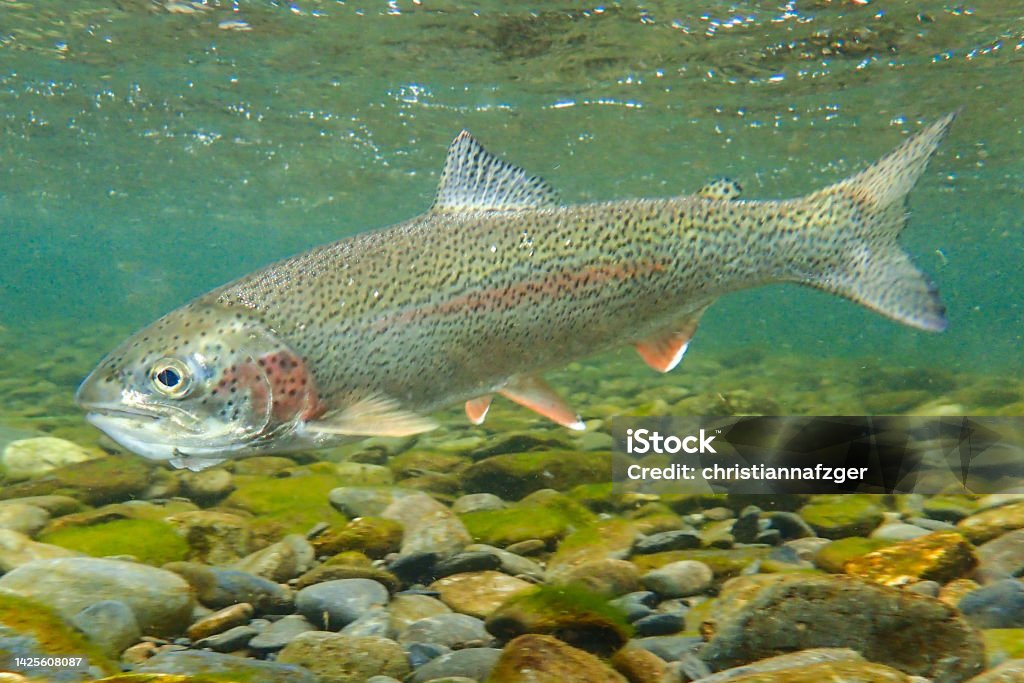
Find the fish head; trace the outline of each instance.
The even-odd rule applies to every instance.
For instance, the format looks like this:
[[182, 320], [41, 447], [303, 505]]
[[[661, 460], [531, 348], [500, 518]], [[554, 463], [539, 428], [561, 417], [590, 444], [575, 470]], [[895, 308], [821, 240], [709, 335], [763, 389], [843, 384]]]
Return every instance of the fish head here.
[[317, 395], [304, 361], [248, 311], [195, 302], [173, 312], [132, 336], [107, 356], [80, 385], [75, 401], [88, 412], [87, 419], [120, 444], [146, 458], [193, 464], [275, 450], [274, 445], [317, 409]]

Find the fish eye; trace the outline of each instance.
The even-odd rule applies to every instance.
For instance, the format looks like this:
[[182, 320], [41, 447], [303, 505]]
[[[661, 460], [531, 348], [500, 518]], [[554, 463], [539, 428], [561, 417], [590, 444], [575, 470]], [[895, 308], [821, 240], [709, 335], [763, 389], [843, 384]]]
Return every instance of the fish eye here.
[[188, 394], [192, 386], [192, 375], [187, 365], [177, 358], [164, 358], [155, 363], [150, 372], [150, 380], [158, 392], [170, 398], [183, 398]]

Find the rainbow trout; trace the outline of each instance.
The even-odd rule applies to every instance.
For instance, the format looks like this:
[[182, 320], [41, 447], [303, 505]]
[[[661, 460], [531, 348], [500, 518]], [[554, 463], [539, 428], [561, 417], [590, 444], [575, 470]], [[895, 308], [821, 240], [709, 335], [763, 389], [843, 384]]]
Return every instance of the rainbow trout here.
[[908, 326], [939, 332], [947, 325], [937, 291], [896, 242], [906, 222], [906, 197], [954, 120], [955, 112], [924, 128], [878, 162], [846, 180], [797, 199], [762, 201], [739, 200], [736, 184], [716, 182], [689, 196], [561, 206], [546, 182], [489, 153], [465, 131], [450, 146], [435, 200], [428, 212], [400, 224], [337, 241], [274, 264], [217, 289], [172, 312], [122, 343], [85, 380], [75, 396], [93, 424], [136, 454], [196, 470], [232, 457], [326, 447], [354, 437], [411, 435], [434, 428], [431, 411], [461, 401], [471, 422], [481, 424], [496, 393], [571, 429], [584, 429], [583, 420], [540, 378], [540, 373], [604, 350], [632, 344], [650, 367], [666, 373], [679, 363], [705, 309], [723, 294], [775, 282], [798, 282], [846, 297]]

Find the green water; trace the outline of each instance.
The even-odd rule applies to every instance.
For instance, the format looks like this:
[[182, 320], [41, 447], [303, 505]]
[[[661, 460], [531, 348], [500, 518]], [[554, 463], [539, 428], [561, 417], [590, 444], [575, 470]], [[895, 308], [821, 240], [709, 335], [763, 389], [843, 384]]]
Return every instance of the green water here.
[[[759, 361], [744, 366], [754, 385], [780, 383], [774, 356], [815, 364], [846, 357], [864, 380], [878, 366], [911, 365], [968, 377], [993, 376], [1020, 390], [1022, 323], [1024, 176], [1021, 93], [1024, 70], [1024, 14], [1016, 0], [972, 2], [737, 2], [612, 4], [408, 2], [152, 2], [148, 0], [0, 2], [0, 349], [8, 360], [0, 370], [0, 403], [18, 407], [19, 417], [80, 419], [69, 399], [75, 385], [104, 353], [127, 334], [196, 295], [285, 255], [411, 216], [429, 206], [448, 141], [465, 127], [492, 149], [549, 180], [568, 202], [693, 192], [711, 177], [727, 174], [743, 182], [746, 198], [792, 197], [843, 177], [883, 154], [922, 124], [960, 106], [964, 112], [910, 200], [912, 219], [902, 241], [938, 283], [949, 308], [950, 331], [937, 336], [905, 329], [846, 301], [794, 287], [773, 287], [733, 296], [713, 306], [688, 357], [752, 352]], [[622, 354], [641, 383], [685, 382], [686, 363], [669, 378], [654, 378], [637, 360]], [[558, 379], [572, 391], [572, 372]], [[819, 411], [838, 410], [822, 398]]]

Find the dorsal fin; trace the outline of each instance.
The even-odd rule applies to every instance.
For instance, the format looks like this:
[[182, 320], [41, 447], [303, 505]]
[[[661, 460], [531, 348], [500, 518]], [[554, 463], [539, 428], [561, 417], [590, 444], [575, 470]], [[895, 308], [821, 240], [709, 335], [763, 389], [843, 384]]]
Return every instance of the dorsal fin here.
[[558, 206], [557, 198], [552, 188], [541, 178], [527, 174], [524, 170], [497, 157], [489, 152], [464, 129], [450, 145], [435, 200], [430, 210], [437, 212], [465, 210], [507, 210]]
[[730, 178], [720, 177], [711, 180], [700, 189], [697, 194], [705, 199], [718, 200], [734, 200], [739, 198], [742, 193], [742, 187], [738, 182]]

